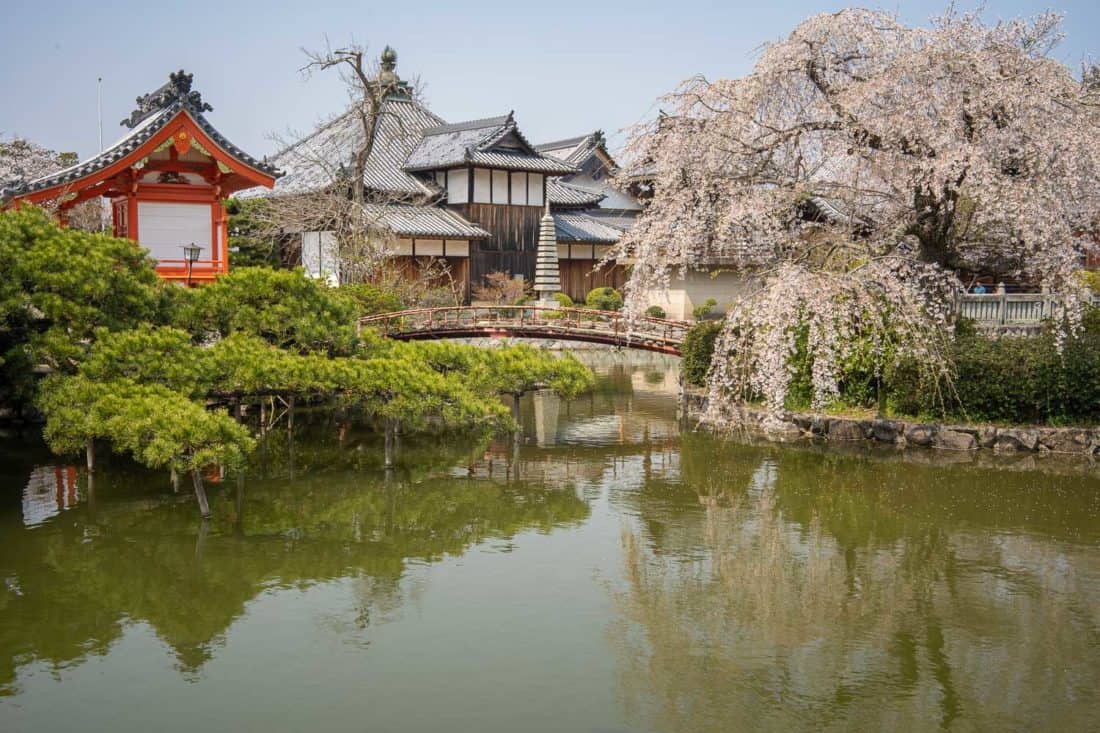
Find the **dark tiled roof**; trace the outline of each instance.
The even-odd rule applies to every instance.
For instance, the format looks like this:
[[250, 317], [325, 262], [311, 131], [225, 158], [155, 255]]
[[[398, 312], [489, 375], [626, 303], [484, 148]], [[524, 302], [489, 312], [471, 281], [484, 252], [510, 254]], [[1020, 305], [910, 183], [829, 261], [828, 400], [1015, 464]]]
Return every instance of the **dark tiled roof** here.
[[505, 115], [453, 123], [442, 123], [424, 130], [422, 134], [429, 136], [474, 130], [497, 130], [510, 122], [512, 118], [512, 113]]
[[483, 239], [491, 237], [488, 232], [473, 224], [454, 212], [440, 207], [397, 204], [386, 205], [378, 204], [368, 204], [363, 207], [366, 215], [371, 222], [392, 232], [397, 236], [414, 237], [430, 237], [454, 239]]
[[598, 130], [589, 134], [541, 144], [534, 146], [538, 151], [556, 158], [572, 165], [579, 166], [593, 153], [603, 147], [606, 153], [606, 139], [602, 131]]
[[622, 232], [586, 214], [565, 212], [557, 212], [552, 214], [556, 228], [558, 243], [576, 242], [613, 244], [618, 242]]
[[557, 178], [552, 178], [547, 180], [547, 195], [552, 206], [577, 207], [594, 206], [607, 197], [603, 193], [565, 182]]
[[[424, 171], [469, 165], [480, 165], [486, 167], [545, 173], [549, 175], [563, 175], [576, 172], [576, 167], [540, 153], [522, 136], [511, 114], [458, 123], [441, 125], [423, 130], [423, 137], [405, 161], [405, 171]], [[520, 144], [519, 148], [498, 146], [506, 138], [514, 135]]]
[[[389, 97], [382, 104], [373, 146], [364, 171], [364, 183], [370, 189], [389, 194], [420, 196], [435, 194], [435, 185], [404, 172], [403, 165], [410, 152], [420, 140], [423, 130], [437, 126], [443, 121], [411, 98]], [[279, 152], [273, 160], [288, 172], [276, 185], [275, 194], [293, 194], [315, 191], [332, 185], [352, 164], [353, 157], [363, 140], [362, 126], [353, 108], [318, 128], [313, 134]]]
[[632, 228], [641, 212], [638, 210], [624, 209], [626, 210], [596, 208], [585, 211], [585, 215], [607, 226], [618, 230], [624, 232]]
[[90, 159], [28, 182], [15, 182], [0, 190], [0, 201], [75, 182], [108, 167], [126, 157], [159, 132], [181, 112], [187, 113], [196, 124], [219, 148], [244, 165], [274, 177], [282, 175], [275, 165], [254, 158], [233, 144], [212, 126], [201, 112], [210, 108], [198, 95], [190, 90], [190, 75], [178, 74], [187, 81], [185, 86], [177, 82], [177, 75], [173, 74], [170, 82], [149, 95], [139, 98], [139, 109], [122, 123], [131, 127], [130, 131], [110, 147]]

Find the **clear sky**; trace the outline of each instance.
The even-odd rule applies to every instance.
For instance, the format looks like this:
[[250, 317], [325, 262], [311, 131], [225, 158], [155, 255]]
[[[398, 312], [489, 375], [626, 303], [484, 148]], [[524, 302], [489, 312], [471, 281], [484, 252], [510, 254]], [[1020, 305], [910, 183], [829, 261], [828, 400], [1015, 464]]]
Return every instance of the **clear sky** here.
[[[105, 145], [121, 135], [120, 120], [129, 114], [135, 97], [159, 86], [171, 71], [182, 67], [195, 75], [195, 86], [215, 109], [207, 117], [233, 141], [256, 156], [273, 152], [271, 134], [305, 130], [346, 106], [346, 95], [334, 74], [304, 79], [302, 47], [321, 48], [326, 35], [335, 46], [353, 39], [377, 53], [388, 43], [399, 51], [398, 74], [421, 77], [430, 108], [449, 122], [515, 111], [521, 128], [535, 143], [604, 129], [616, 146], [620, 130], [652, 112], [656, 98], [692, 74], [732, 77], [748, 72], [760, 43], [786, 36], [801, 19], [851, 3], [775, 0], [755, 6], [697, 0], [664, 0], [660, 3], [556, 0], [499, 2], [410, 0], [287, 3], [245, 0], [162, 2], [155, 0], [83, 0], [79, 2], [3, 0], [0, 32], [0, 134], [25, 136], [52, 148], [87, 156], [97, 150], [96, 79], [103, 76], [103, 124]], [[1027, 0], [988, 0], [985, 13], [992, 19], [1029, 16], [1051, 7], [1064, 12], [1067, 38], [1056, 54], [1072, 67], [1100, 52], [1100, 4], [1095, 0], [1060, 0], [1058, 5]], [[945, 7], [942, 3], [908, 3], [876, 6], [898, 11], [906, 22], [922, 24]]]

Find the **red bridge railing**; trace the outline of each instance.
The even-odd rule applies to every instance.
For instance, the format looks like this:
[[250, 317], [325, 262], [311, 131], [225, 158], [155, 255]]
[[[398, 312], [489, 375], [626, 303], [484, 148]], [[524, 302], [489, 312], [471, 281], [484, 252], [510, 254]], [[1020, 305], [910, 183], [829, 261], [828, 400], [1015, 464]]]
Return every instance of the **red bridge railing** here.
[[589, 309], [530, 305], [487, 305], [413, 309], [364, 317], [359, 320], [359, 326], [377, 329], [382, 335], [401, 340], [514, 336], [518, 337], [602, 343], [678, 355], [689, 324], [681, 321], [644, 317], [629, 318], [618, 312]]

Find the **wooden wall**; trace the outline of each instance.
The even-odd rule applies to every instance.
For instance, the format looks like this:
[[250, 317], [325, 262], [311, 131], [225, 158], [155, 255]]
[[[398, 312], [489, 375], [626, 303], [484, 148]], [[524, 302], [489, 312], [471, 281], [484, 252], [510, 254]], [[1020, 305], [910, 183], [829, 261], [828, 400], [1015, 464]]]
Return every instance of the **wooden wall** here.
[[579, 305], [583, 304], [588, 292], [594, 288], [608, 286], [621, 290], [628, 278], [628, 272], [626, 267], [622, 265], [602, 268], [594, 272], [593, 268], [598, 262], [594, 260], [571, 260], [559, 259], [559, 267], [562, 290]]
[[498, 270], [522, 276], [533, 283], [538, 242], [539, 225], [543, 210], [539, 207], [471, 203], [454, 206], [455, 210], [469, 221], [474, 222], [493, 235], [490, 239], [470, 242], [469, 282], [474, 285], [481, 284], [485, 275]]
[[437, 278], [430, 283], [432, 287], [453, 287], [457, 292], [457, 297], [459, 304], [465, 304], [468, 300], [470, 288], [469, 282], [469, 259], [462, 257], [451, 257], [443, 258], [400, 256], [395, 256], [388, 259], [391, 266], [403, 277], [410, 281], [418, 279], [422, 270], [433, 263], [438, 268], [439, 260], [445, 260], [450, 275]]

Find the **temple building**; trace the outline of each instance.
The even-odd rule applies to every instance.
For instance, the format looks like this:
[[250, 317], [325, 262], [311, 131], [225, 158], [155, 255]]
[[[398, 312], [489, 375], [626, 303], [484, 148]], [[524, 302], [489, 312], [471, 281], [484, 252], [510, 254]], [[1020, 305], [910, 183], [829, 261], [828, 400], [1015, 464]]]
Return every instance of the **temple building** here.
[[128, 237], [149, 251], [162, 278], [189, 283], [208, 281], [229, 270], [227, 219], [223, 200], [241, 191], [255, 187], [272, 188], [280, 174], [272, 164], [254, 158], [231, 143], [203, 116], [212, 109], [192, 87], [192, 75], [181, 70], [170, 75], [168, 82], [153, 92], [137, 98], [137, 108], [120, 124], [128, 130], [122, 138], [95, 156], [39, 178], [12, 182], [0, 189], [0, 207], [38, 204], [53, 209], [63, 225], [69, 210], [81, 202], [101, 197], [109, 201], [114, 236]]
[[[534, 145], [525, 137], [513, 113], [449, 124], [414, 98], [411, 88], [396, 73], [397, 54], [388, 46], [382, 54], [380, 72], [371, 89], [378, 102], [371, 140], [364, 145], [370, 126], [354, 107], [273, 156], [273, 164], [286, 172], [271, 192], [250, 192], [247, 196], [294, 197], [347, 189], [346, 178], [358, 151], [368, 150], [363, 170], [363, 211], [372, 226], [385, 231], [392, 240], [387, 253], [394, 266], [420, 272], [431, 263], [445, 263], [464, 301], [489, 273], [503, 272], [531, 283], [535, 281], [540, 225], [547, 205], [555, 226], [562, 290], [576, 300], [583, 300], [589, 289], [602, 285], [621, 286], [626, 277], [624, 268], [611, 266], [592, 272], [642, 207], [630, 197], [613, 190], [607, 180], [616, 169], [601, 132], [543, 145]], [[334, 232], [311, 222], [292, 234], [301, 242], [301, 263], [310, 274], [336, 282], [346, 276], [349, 264], [338, 249]]]

